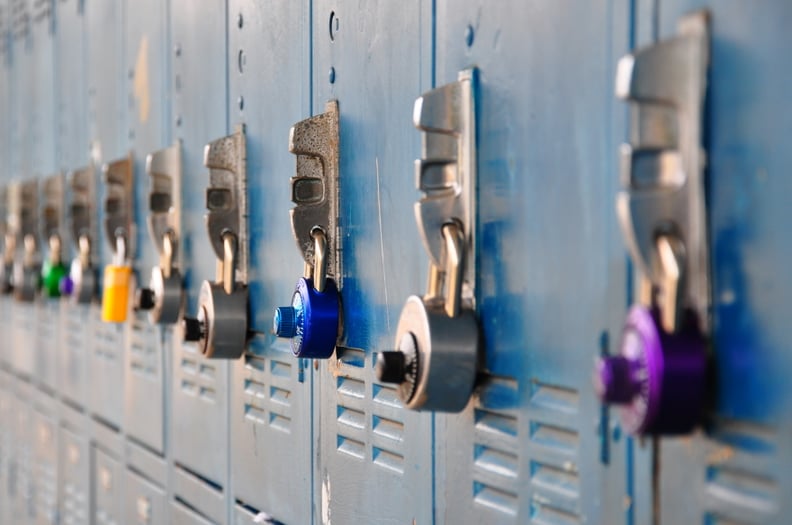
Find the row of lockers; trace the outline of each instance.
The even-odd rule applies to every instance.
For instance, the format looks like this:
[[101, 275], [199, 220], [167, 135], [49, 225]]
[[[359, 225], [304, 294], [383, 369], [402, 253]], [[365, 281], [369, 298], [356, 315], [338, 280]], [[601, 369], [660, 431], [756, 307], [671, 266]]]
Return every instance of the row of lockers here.
[[[5, 523], [691, 523], [784, 523], [792, 492], [789, 399], [782, 377], [791, 367], [784, 310], [792, 281], [782, 278], [792, 246], [784, 232], [792, 179], [785, 177], [792, 113], [785, 103], [792, 77], [778, 62], [788, 53], [792, 10], [785, 2], [612, 0], [567, 3], [417, 0], [409, 2], [188, 0], [9, 0], [0, 3], [3, 67], [0, 77], [0, 150], [7, 230], [14, 234], [16, 267], [24, 268], [25, 222], [33, 222], [39, 260], [48, 262], [52, 203], [60, 201], [63, 269], [78, 253], [74, 180], [91, 175], [93, 270], [102, 282], [86, 302], [55, 297], [57, 286], [19, 302], [3, 295], [0, 354], [0, 522]], [[684, 367], [661, 344], [673, 380], [657, 411], [621, 367], [641, 360], [596, 360], [634, 351], [622, 335], [625, 318], [642, 338], [685, 335]], [[313, 281], [324, 269], [339, 293], [340, 332], [322, 333], [332, 348], [303, 353], [307, 333], [293, 327], [295, 281], [304, 276], [306, 302], [327, 291]], [[178, 227], [176, 258], [186, 296], [175, 323], [154, 324], [145, 310], [163, 296], [135, 294], [164, 259], [163, 228]], [[428, 311], [436, 367], [426, 392], [406, 379], [427, 360], [422, 337], [402, 337], [402, 308], [410, 295], [415, 319]], [[211, 297], [234, 328], [212, 351], [202, 282], [217, 283]], [[683, 191], [684, 204], [629, 203], [652, 186]], [[650, 239], [661, 263], [645, 258], [641, 225], [659, 218], [673, 222]], [[109, 309], [105, 294], [130, 267], [128, 291]], [[684, 280], [654, 279], [654, 264], [681, 264]], [[306, 209], [330, 202], [321, 225]], [[244, 291], [243, 303], [222, 303], [228, 293]], [[630, 405], [625, 417], [600, 399]], [[655, 307], [628, 316], [629, 306], [641, 303]], [[25, 272], [8, 282], [21, 294]], [[646, 295], [647, 277], [663, 294]], [[64, 184], [53, 202], [50, 180]], [[39, 202], [22, 199], [27, 183]], [[448, 263], [461, 245], [461, 264]], [[441, 324], [462, 316], [475, 322]]]

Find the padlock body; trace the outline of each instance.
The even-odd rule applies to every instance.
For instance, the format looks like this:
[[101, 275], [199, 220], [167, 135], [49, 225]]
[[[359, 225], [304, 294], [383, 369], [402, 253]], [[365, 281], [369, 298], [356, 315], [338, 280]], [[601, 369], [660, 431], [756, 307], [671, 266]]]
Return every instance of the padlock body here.
[[60, 282], [67, 274], [67, 267], [61, 263], [53, 263], [49, 261], [45, 261], [42, 267], [42, 292], [45, 297], [55, 298], [60, 297], [61, 293], [59, 288]]
[[129, 305], [131, 275], [132, 269], [128, 266], [109, 265], [105, 267], [104, 276], [102, 300], [102, 321], [106, 322], [121, 323], [126, 321]]

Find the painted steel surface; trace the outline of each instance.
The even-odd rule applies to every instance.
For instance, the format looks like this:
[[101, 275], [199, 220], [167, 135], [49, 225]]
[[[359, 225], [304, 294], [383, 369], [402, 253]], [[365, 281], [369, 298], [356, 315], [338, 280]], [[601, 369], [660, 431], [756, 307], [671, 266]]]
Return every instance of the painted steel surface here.
[[[0, 0], [0, 187], [94, 165], [99, 179], [102, 165], [133, 152], [136, 233], [133, 267], [142, 280], [159, 258], [145, 230], [149, 186], [144, 156], [180, 140], [182, 147], [183, 260], [188, 314], [194, 315], [201, 280], [215, 280], [216, 262], [204, 224], [208, 172], [203, 163], [204, 145], [245, 125], [249, 244], [249, 319], [247, 352], [237, 360], [207, 359], [182, 339], [181, 328], [152, 326], [141, 312], [120, 326], [101, 323], [98, 303], [78, 307], [64, 301], [23, 304], [0, 295], [0, 523], [480, 523], [591, 524], [786, 523], [792, 504], [792, 393], [784, 377], [792, 368], [785, 300], [792, 292], [786, 264], [792, 254], [792, 239], [784, 227], [790, 215], [790, 159], [792, 70], [784, 65], [791, 46], [792, 6], [781, 0], [753, 3], [736, 0], [580, 0], [572, 3], [411, 0], [407, 2], [189, 0]], [[613, 206], [619, 183], [618, 147], [632, 132], [626, 105], [614, 96], [616, 62], [630, 50], [672, 36], [680, 15], [703, 6], [711, 11], [712, 55], [704, 120], [712, 283], [711, 405], [703, 429], [683, 438], [632, 439], [596, 398], [591, 378], [595, 358], [616, 349], [628, 305], [638, 293]], [[414, 99], [473, 65], [479, 69], [476, 306], [485, 348], [475, 394], [460, 414], [416, 412], [403, 408], [393, 386], [377, 382], [373, 366], [378, 352], [391, 349], [403, 300], [425, 289], [427, 258], [415, 222], [414, 160], [421, 156], [421, 136], [412, 123]], [[335, 355], [326, 360], [297, 359], [271, 331], [271, 311], [290, 297], [304, 267], [288, 223], [295, 158], [288, 150], [290, 126], [323, 111], [328, 100], [337, 100], [340, 109], [339, 178], [342, 329]], [[99, 265], [111, 263], [111, 251], [100, 235]], [[107, 212], [97, 202], [99, 225]]]

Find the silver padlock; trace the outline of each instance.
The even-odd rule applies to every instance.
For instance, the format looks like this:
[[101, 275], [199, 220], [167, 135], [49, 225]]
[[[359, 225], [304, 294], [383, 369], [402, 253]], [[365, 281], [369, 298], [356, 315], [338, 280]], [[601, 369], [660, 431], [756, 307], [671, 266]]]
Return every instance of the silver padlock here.
[[207, 191], [207, 228], [212, 246], [218, 259], [216, 282], [204, 281], [201, 286], [198, 309], [195, 317], [184, 317], [183, 322], [183, 334], [186, 341], [196, 342], [204, 356], [214, 358], [235, 359], [241, 356], [247, 344], [248, 322], [247, 257], [247, 218], [245, 132], [241, 125], [234, 134], [214, 141], [206, 146], [204, 163], [210, 170], [210, 185]]
[[475, 309], [475, 258], [476, 123], [475, 105], [476, 71], [471, 69], [461, 72], [457, 82], [430, 91], [418, 99], [415, 106], [415, 126], [424, 131], [423, 156], [416, 162], [418, 186], [426, 195], [416, 204], [416, 217], [424, 245], [430, 258], [429, 289], [424, 297], [412, 296], [408, 298], [400, 316], [395, 342], [396, 350], [378, 353], [376, 373], [380, 381], [399, 384], [398, 395], [408, 409], [459, 412], [467, 406], [475, 386], [479, 360], [482, 356], [481, 336]]
[[159, 264], [152, 268], [148, 286], [139, 288], [136, 293], [135, 309], [148, 311], [149, 321], [154, 324], [172, 324], [177, 322], [182, 315], [184, 299], [183, 279], [180, 268], [181, 197], [181, 146], [179, 141], [172, 146], [148, 155], [146, 169], [150, 178], [148, 226], [150, 236], [156, 247], [160, 257]]

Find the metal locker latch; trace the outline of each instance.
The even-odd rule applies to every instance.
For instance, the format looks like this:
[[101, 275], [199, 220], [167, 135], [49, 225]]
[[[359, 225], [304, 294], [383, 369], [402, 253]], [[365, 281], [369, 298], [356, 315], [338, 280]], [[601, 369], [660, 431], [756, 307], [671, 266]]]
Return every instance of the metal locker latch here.
[[39, 253], [38, 238], [39, 187], [36, 180], [19, 183], [15, 188], [16, 196], [15, 200], [16, 207], [15, 212], [19, 222], [19, 239], [23, 250], [22, 259], [15, 262], [13, 283], [15, 297], [18, 301], [27, 302], [33, 302], [40, 283], [41, 262]]
[[12, 292], [12, 281], [14, 256], [16, 248], [15, 235], [9, 223], [9, 203], [10, 193], [8, 187], [2, 187], [0, 190], [0, 239], [3, 243], [3, 250], [0, 262], [0, 294], [7, 295]]
[[60, 283], [60, 292], [65, 296], [69, 296], [75, 303], [84, 304], [92, 302], [96, 296], [98, 288], [98, 281], [94, 261], [95, 256], [93, 248], [97, 233], [96, 186], [96, 178], [94, 166], [89, 166], [72, 172], [69, 176], [70, 203], [69, 212], [69, 224], [72, 241], [76, 247], [77, 255], [71, 262], [69, 273]]
[[476, 97], [477, 69], [467, 69], [460, 73], [457, 81], [428, 92], [415, 101], [414, 125], [423, 132], [423, 157], [416, 161], [417, 187], [426, 194], [415, 206], [416, 219], [424, 246], [430, 257], [428, 290], [424, 297], [412, 296], [408, 298], [400, 316], [395, 343], [397, 350], [380, 352], [375, 366], [379, 381], [399, 384], [399, 395], [405, 406], [412, 409], [451, 412], [461, 411], [467, 404], [474, 388], [480, 351], [480, 333], [475, 309], [476, 213]]
[[304, 274], [297, 282], [290, 306], [277, 307], [273, 319], [273, 331], [279, 337], [291, 338], [291, 350], [296, 357], [326, 359], [333, 354], [340, 331], [340, 308], [338, 280], [340, 276], [339, 237], [338, 233], [339, 201], [338, 179], [339, 173], [339, 110], [337, 100], [326, 103], [325, 112], [297, 123], [290, 130], [289, 151], [296, 155], [296, 175], [291, 179], [292, 197], [295, 206], [290, 212], [293, 235], [305, 261]]
[[67, 269], [63, 261], [63, 232], [65, 219], [64, 200], [64, 177], [61, 173], [44, 180], [42, 186], [43, 197], [42, 218], [42, 238], [49, 248], [48, 256], [43, 262], [41, 274], [41, 287], [44, 297], [56, 298], [61, 296], [60, 288], [61, 282], [67, 275]]
[[172, 324], [178, 321], [181, 315], [184, 299], [182, 276], [180, 272], [181, 204], [181, 146], [179, 141], [170, 147], [150, 154], [147, 158], [146, 170], [150, 178], [148, 227], [150, 236], [160, 256], [160, 263], [152, 269], [148, 287], [142, 287], [137, 290], [135, 301], [136, 309], [148, 311], [149, 321], [155, 324]]
[[210, 184], [206, 192], [207, 228], [212, 247], [218, 260], [216, 282], [202, 281], [197, 318], [183, 318], [184, 340], [198, 342], [202, 353], [207, 357], [233, 359], [240, 357], [244, 351], [247, 341], [248, 321], [248, 291], [247, 287], [248, 255], [246, 149], [245, 127], [239, 125], [235, 133], [210, 143], [205, 147], [204, 164], [210, 171]]
[[105, 204], [105, 236], [113, 252], [113, 262], [105, 267], [103, 283], [102, 314], [102, 321], [120, 323], [126, 321], [128, 312], [132, 270], [131, 261], [133, 259], [135, 232], [133, 198], [134, 194], [133, 173], [133, 158], [130, 152], [127, 157], [111, 162], [103, 166], [106, 187]]
[[709, 17], [706, 11], [685, 15], [678, 23], [678, 36], [636, 51], [622, 58], [617, 66], [616, 95], [630, 102], [632, 117], [631, 143], [622, 147], [622, 179], [625, 189], [617, 196], [617, 213], [629, 252], [644, 281], [642, 303], [632, 307], [625, 323], [619, 355], [599, 360], [595, 374], [595, 386], [603, 402], [619, 405], [624, 427], [633, 434], [676, 434], [689, 432], [700, 422], [705, 404], [710, 300], [709, 261], [705, 191], [705, 171], [706, 157], [702, 142], [702, 132], [710, 48]]

